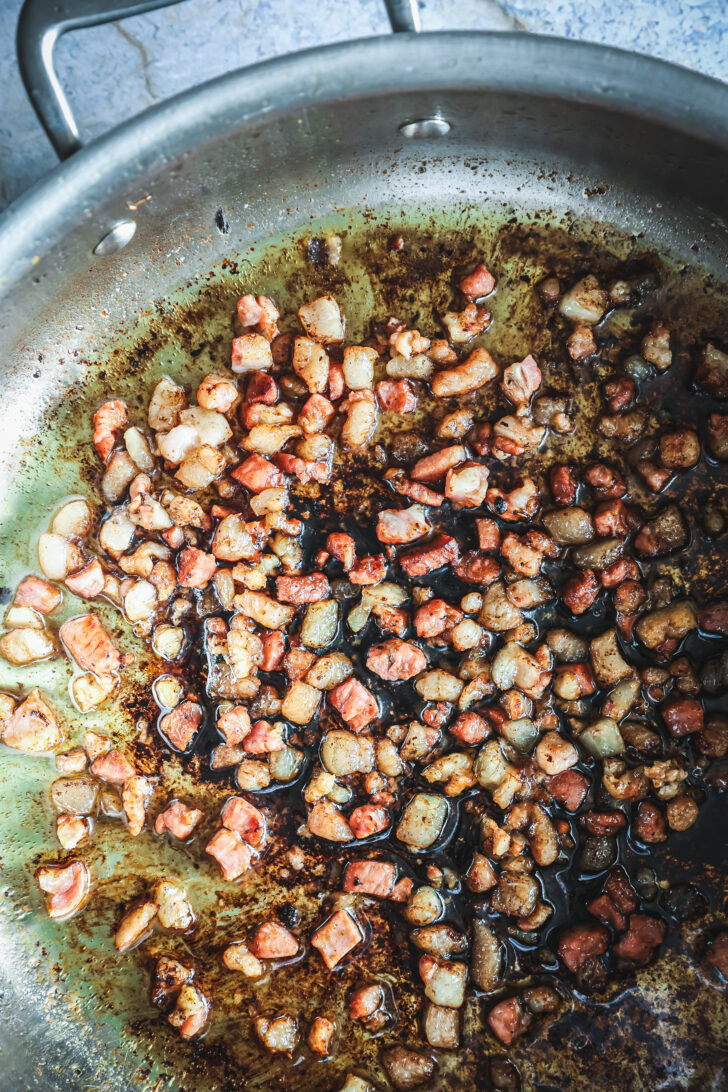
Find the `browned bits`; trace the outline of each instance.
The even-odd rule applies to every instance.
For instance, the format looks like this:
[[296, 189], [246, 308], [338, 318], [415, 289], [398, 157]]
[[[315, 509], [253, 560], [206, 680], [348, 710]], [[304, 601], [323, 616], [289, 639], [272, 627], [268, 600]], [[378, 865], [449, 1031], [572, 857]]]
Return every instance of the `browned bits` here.
[[661, 706], [661, 714], [668, 729], [672, 735], [679, 738], [701, 730], [704, 722], [703, 710], [699, 701], [694, 698], [686, 697], [680, 697], [669, 700]]
[[636, 386], [633, 380], [627, 377], [621, 377], [618, 379], [607, 381], [604, 386], [604, 394], [610, 408], [613, 413], [617, 413], [631, 404], [636, 395]]
[[641, 841], [652, 844], [664, 841], [667, 836], [664, 816], [659, 807], [650, 801], [641, 801], [637, 808], [634, 823], [635, 834]]
[[564, 602], [574, 614], [578, 615], [583, 613], [591, 607], [599, 594], [601, 587], [595, 573], [588, 569], [581, 574], [570, 578], [565, 585], [563, 596]]
[[701, 449], [699, 438], [693, 430], [683, 429], [673, 432], [664, 434], [659, 441], [659, 451], [661, 462], [666, 468], [674, 470], [686, 470], [696, 465], [700, 458]]
[[589, 786], [589, 781], [582, 773], [571, 769], [567, 769], [548, 778], [546, 786], [552, 797], [569, 812], [573, 812], [578, 809], [585, 797]]
[[698, 817], [699, 809], [697, 803], [690, 796], [678, 796], [668, 802], [666, 809], [666, 815], [669, 827], [677, 831], [683, 831], [691, 827]]
[[728, 932], [723, 931], [711, 940], [707, 946], [706, 951], [706, 956], [707, 960], [721, 975], [724, 979], [728, 980]]
[[614, 953], [620, 959], [633, 964], [642, 964], [651, 958], [655, 948], [661, 944], [665, 937], [666, 931], [666, 926], [664, 921], [652, 915], [638, 913], [630, 915], [628, 929], [619, 939], [614, 947]]
[[707, 442], [709, 451], [713, 458], [722, 461], [728, 460], [728, 415], [722, 414], [714, 413], [710, 415], [709, 421]]
[[560, 958], [568, 969], [572, 972], [576, 972], [586, 960], [592, 957], [602, 955], [607, 949], [609, 938], [607, 931], [603, 926], [583, 924], [574, 926], [566, 930], [560, 938], [557, 951]]
[[569, 505], [575, 501], [577, 492], [577, 482], [573, 471], [570, 467], [562, 466], [553, 467], [550, 472], [550, 487], [555, 501], [560, 504]]
[[495, 278], [484, 263], [479, 263], [472, 272], [461, 278], [459, 282], [460, 291], [469, 299], [474, 300], [487, 296], [492, 292], [495, 286]]
[[[493, 995], [483, 1014], [494, 1037], [507, 1048], [561, 1009], [560, 994], [542, 981], [513, 989], [507, 945], [529, 934], [537, 947], [554, 917], [542, 871], [570, 857], [595, 879], [569, 893], [578, 918], [556, 921], [558, 961], [582, 991], [599, 991], [614, 974], [651, 960], [665, 937], [665, 924], [639, 904], [647, 888], [633, 873], [632, 839], [650, 846], [695, 824], [703, 798], [695, 765], [720, 786], [726, 778], [707, 763], [728, 753], [728, 726], [711, 701], [728, 686], [722, 638], [728, 634], [727, 603], [692, 593], [689, 547], [707, 528], [716, 539], [726, 521], [713, 501], [696, 524], [687, 504], [707, 465], [715, 479], [728, 450], [723, 413], [661, 414], [658, 373], [672, 366], [674, 333], [642, 310], [647, 289], [633, 278], [549, 277], [536, 290], [551, 312], [537, 353], [512, 361], [499, 343], [482, 302], [496, 287], [488, 265], [473, 255], [437, 330], [407, 314], [375, 322], [365, 343], [356, 343], [335, 295], [324, 294], [284, 316], [272, 298], [249, 291], [239, 299], [230, 367], [221, 362], [189, 391], [162, 378], [141, 424], [125, 403], [110, 399], [93, 418], [108, 510], [101, 519], [79, 498], [62, 505], [38, 545], [44, 578], [25, 577], [8, 609], [0, 652], [31, 662], [58, 651], [52, 614], [65, 594], [115, 604], [165, 666], [153, 690], [161, 715], [145, 719], [140, 745], [178, 752], [185, 768], [210, 767], [231, 794], [214, 810], [162, 793], [166, 771], [147, 779], [112, 740], [87, 734], [81, 755], [61, 754], [52, 794], [59, 845], [66, 851], [93, 839], [95, 810], [125, 821], [130, 834], [177, 838], [223, 896], [283, 860], [281, 877], [321, 896], [317, 923], [302, 927], [291, 902], [252, 922], [220, 952], [223, 971], [256, 982], [312, 959], [324, 976], [359, 967], [347, 989], [348, 1017], [375, 1034], [399, 1022], [400, 975], [381, 980], [366, 954], [393, 913], [406, 922], [424, 996], [420, 1033], [408, 1027], [406, 1044], [388, 1038], [380, 1059], [394, 1088], [415, 1088], [433, 1077], [436, 1052], [460, 1047], [461, 1009], [473, 987]], [[59, 643], [81, 668], [71, 692], [82, 713], [110, 700], [127, 659], [92, 612], [63, 624]], [[253, 1021], [262, 1048], [280, 1056], [333, 1054], [341, 1031], [320, 1003], [308, 1013], [271, 1011]], [[165, 955], [157, 962], [154, 995], [185, 1039], [205, 1030], [213, 1002], [191, 967]], [[127, 910], [116, 933], [125, 952], [158, 928], [188, 931], [197, 921], [180, 884], [167, 876]], [[39, 691], [21, 700], [0, 694], [0, 732], [7, 747], [42, 753], [60, 745], [64, 726]], [[53, 917], [82, 908], [90, 882], [79, 861], [38, 875]], [[707, 399], [727, 391], [728, 356], [710, 343], [697, 360], [696, 379]], [[635, 311], [626, 349], [608, 310], [625, 304]], [[586, 376], [605, 376], [597, 414], [578, 389]], [[343, 265], [347, 253], [334, 237], [308, 249]], [[317, 872], [321, 843], [335, 851], [336, 868]], [[278, 842], [290, 817], [294, 841], [281, 856]], [[350, 1073], [345, 1090], [364, 1092], [368, 1081]], [[583, 464], [585, 435], [598, 462]], [[626, 867], [615, 866], [618, 840]]]

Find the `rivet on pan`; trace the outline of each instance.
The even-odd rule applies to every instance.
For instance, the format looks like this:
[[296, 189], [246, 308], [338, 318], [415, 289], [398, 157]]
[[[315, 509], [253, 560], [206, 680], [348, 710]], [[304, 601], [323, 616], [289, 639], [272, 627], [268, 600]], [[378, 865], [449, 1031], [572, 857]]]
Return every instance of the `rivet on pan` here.
[[406, 122], [399, 126], [399, 131], [406, 137], [412, 139], [431, 139], [443, 136], [451, 130], [451, 124], [439, 115]]
[[135, 220], [129, 219], [117, 223], [98, 243], [93, 249], [93, 253], [98, 256], [104, 256], [115, 253], [125, 247], [132, 239], [136, 231], [137, 225]]

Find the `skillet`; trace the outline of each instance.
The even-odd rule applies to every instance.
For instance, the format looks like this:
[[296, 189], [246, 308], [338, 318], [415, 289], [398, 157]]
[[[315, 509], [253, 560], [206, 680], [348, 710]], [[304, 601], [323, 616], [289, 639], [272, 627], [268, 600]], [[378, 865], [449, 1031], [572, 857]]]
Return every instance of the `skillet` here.
[[[418, 35], [410, 6], [390, 4], [394, 36], [317, 49], [227, 75], [145, 113], [82, 150], [52, 70], [52, 43], [59, 32], [159, 6], [85, 3], [69, 9], [31, 1], [24, 6], [19, 38], [21, 62], [32, 99], [64, 163], [12, 206], [0, 219], [0, 344], [3, 366], [3, 427], [0, 439], [2, 586], [9, 588], [34, 565], [35, 540], [50, 506], [76, 489], [89, 459], [88, 415], [110, 384], [127, 392], [144, 386], [159, 366], [184, 376], [186, 353], [223, 336], [236, 295], [256, 268], [274, 289], [280, 261], [296, 262], [299, 252], [290, 240], [336, 229], [364, 242], [403, 228], [425, 239], [432, 254], [441, 238], [501, 239], [508, 223], [558, 225], [560, 246], [655, 249], [688, 279], [724, 277], [728, 241], [725, 188], [728, 171], [728, 88], [664, 63], [596, 46], [520, 35], [449, 33]], [[70, 928], [48, 924], [29, 878], [49, 852], [50, 812], [43, 799], [50, 772], [41, 761], [4, 752], [3, 767], [13, 802], [1, 815], [3, 1088], [240, 1087], [272, 1087], [272, 1067], [258, 1059], [245, 1069], [216, 1042], [185, 1052], [171, 1036], [156, 1042], [144, 971], [107, 957], [109, 929], [130, 868], [120, 847], [107, 847], [98, 908], [72, 940]], [[617, 1009], [612, 998], [578, 1013], [559, 1041], [538, 1043], [524, 1063], [524, 1079], [539, 1087], [719, 1088], [725, 1027], [719, 991], [704, 990], [687, 954], [701, 941], [689, 922], [670, 956], [638, 980]], [[665, 865], [704, 884], [713, 914], [725, 907], [719, 867], [726, 855], [717, 802], [701, 828], [679, 845]], [[362, 259], [346, 290], [352, 303], [382, 299], [382, 273]], [[487, 1085], [478, 1048], [446, 1075], [448, 1088]], [[139, 709], [129, 700], [114, 723], [115, 732], [133, 732]], [[41, 665], [32, 680], [51, 689], [62, 677]], [[289, 1087], [318, 1087], [321, 1077], [301, 1073], [289, 1078]], [[2, 688], [20, 687], [20, 672], [3, 667]], [[326, 1087], [338, 1088], [336, 1073], [326, 1071]], [[130, 685], [142, 689], [143, 663]], [[705, 827], [719, 830], [709, 843]]]

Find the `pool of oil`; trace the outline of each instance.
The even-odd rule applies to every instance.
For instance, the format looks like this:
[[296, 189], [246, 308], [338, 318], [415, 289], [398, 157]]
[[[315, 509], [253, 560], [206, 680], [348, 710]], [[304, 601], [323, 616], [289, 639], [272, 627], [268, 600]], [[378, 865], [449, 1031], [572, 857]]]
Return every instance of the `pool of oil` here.
[[[93, 872], [94, 894], [81, 916], [66, 925], [49, 922], [31, 874], [38, 864], [59, 859], [48, 788], [54, 776], [52, 761], [3, 751], [0, 760], [13, 805], [0, 810], [0, 858], [3, 868], [3, 933], [26, 954], [28, 982], [12, 984], [45, 999], [42, 1018], [66, 1027], [79, 1074], [77, 1087], [222, 1092], [226, 1089], [338, 1089], [351, 1071], [387, 1088], [379, 1051], [394, 1041], [422, 1047], [419, 981], [402, 924], [382, 906], [365, 906], [373, 939], [363, 957], [330, 976], [317, 958], [306, 958], [255, 985], [221, 967], [220, 952], [252, 924], [287, 904], [294, 908], [302, 936], [310, 932], [340, 875], [340, 856], [304, 838], [305, 866], [294, 871], [285, 850], [305, 814], [296, 791], [279, 794], [271, 847], [261, 866], [237, 885], [225, 884], [201, 849], [230, 783], [201, 779], [204, 756], [181, 760], [164, 751], [156, 732], [149, 683], [161, 667], [111, 608], [101, 613], [122, 650], [136, 653], [115, 703], [82, 717], [67, 696], [71, 670], [62, 659], [20, 670], [0, 664], [0, 689], [18, 694], [37, 684], [50, 693], [66, 727], [68, 745], [78, 742], [85, 727], [107, 732], [132, 751], [140, 767], [156, 780], [155, 804], [174, 794], [201, 805], [209, 819], [190, 845], [171, 844], [147, 832], [132, 841], [119, 824], [100, 819], [92, 843], [81, 853]], [[605, 327], [600, 370], [575, 367], [562, 353], [560, 320], [544, 313], [534, 288], [550, 272], [570, 282], [589, 270], [606, 279], [637, 273], [660, 284], [650, 299], [675, 332], [678, 367], [646, 393], [659, 423], [669, 418], [702, 423], [714, 405], [691, 392], [691, 369], [704, 342], [728, 338], [728, 290], [685, 262], [654, 256], [645, 241], [602, 226], [513, 211], [493, 217], [462, 209], [444, 218], [424, 208], [416, 217], [394, 209], [385, 215], [333, 218], [309, 228], [305, 236], [275, 240], [229, 256], [206, 280], [183, 285], [169, 298], [152, 302], [129, 335], [102, 358], [82, 362], [79, 382], [39, 425], [37, 437], [20, 452], [16, 488], [2, 508], [2, 598], [7, 603], [20, 576], [36, 569], [36, 539], [62, 497], [81, 492], [98, 500], [98, 463], [91, 444], [90, 413], [112, 393], [128, 401], [131, 421], [143, 422], [149, 392], [162, 373], [193, 389], [208, 371], [227, 371], [234, 304], [243, 291], [273, 295], [285, 315], [322, 291], [334, 293], [347, 317], [347, 339], [368, 336], [371, 320], [395, 315], [426, 331], [438, 329], [437, 315], [451, 305], [458, 269], [482, 254], [498, 278], [491, 326], [479, 341], [504, 365], [532, 351], [543, 364], [546, 386], [570, 394], [585, 414], [594, 412], [611, 353], [635, 347], [650, 321], [649, 309], [622, 317], [617, 338]], [[566, 990], [563, 1014], [518, 1042], [511, 1053], [524, 1088], [571, 1090], [620, 1087], [626, 1090], [725, 1088], [726, 996], [700, 962], [704, 942], [725, 916], [725, 808], [715, 794], [690, 833], [677, 836], [647, 859], [664, 885], [694, 880], [708, 900], [698, 920], [672, 921], [667, 953], [656, 965], [630, 974], [593, 999]], [[117, 955], [111, 939], [123, 907], [161, 873], [182, 877], [201, 921], [198, 931], [188, 939], [155, 935], [132, 954]], [[688, 500], [694, 516], [688, 566], [657, 565], [701, 598], [727, 591], [725, 538], [710, 538], [701, 529], [698, 510], [708, 497], [728, 512], [726, 473], [704, 459], [686, 492], [677, 478], [662, 496]], [[161, 951], [191, 959], [214, 996], [212, 1028], [199, 1043], [183, 1044], [149, 1001], [150, 968]], [[471, 995], [463, 1012], [463, 1047], [456, 1055], [439, 1051], [432, 1089], [493, 1088], [490, 1063], [505, 1054], [484, 1026], [485, 999]], [[337, 1022], [338, 1049], [332, 1061], [320, 1062], [301, 1045], [291, 1059], [267, 1056], [255, 1042], [252, 1019], [293, 1011], [304, 1028], [314, 1014], [325, 1013]], [[370, 456], [342, 469], [341, 484], [312, 498], [322, 517], [362, 521], [382, 500], [381, 463]], [[395, 988], [399, 1023], [381, 1036], [371, 1036], [346, 1018], [346, 994], [363, 979], [378, 978]], [[510, 984], [549, 980], [556, 967], [547, 934], [537, 950], [509, 943]], [[606, 453], [592, 431], [552, 440], [536, 471], [541, 478], [551, 462], [578, 460]], [[342, 238], [339, 265], [327, 265], [321, 240], [333, 232]], [[57, 620], [79, 611], [69, 595]], [[431, 434], [431, 419], [419, 416], [413, 428]], [[38, 1088], [52, 1079], [39, 1058]], [[637, 491], [635, 499], [654, 509], [654, 497]], [[386, 421], [378, 439], [385, 449], [390, 438]], [[562, 915], [573, 912], [572, 897], [562, 899]]]

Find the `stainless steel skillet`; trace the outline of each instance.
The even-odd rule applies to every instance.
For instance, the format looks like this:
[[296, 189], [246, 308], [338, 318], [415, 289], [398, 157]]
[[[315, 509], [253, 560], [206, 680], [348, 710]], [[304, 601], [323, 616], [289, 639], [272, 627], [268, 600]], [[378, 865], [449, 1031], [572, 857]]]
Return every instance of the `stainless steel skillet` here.
[[[0, 365], [3, 370], [0, 442], [0, 533], [4, 587], [30, 566], [32, 534], [45, 508], [73, 488], [88, 451], [71, 429], [71, 418], [94, 403], [101, 368], [128, 382], [134, 348], [156, 300], [189, 306], [196, 292], [232, 281], [224, 261], [252, 261], [265, 240], [315, 229], [318, 221], [427, 223], [468, 226], [473, 217], [544, 213], [557, 222], [610, 224], [652, 248], [721, 277], [728, 252], [728, 87], [672, 66], [600, 47], [518, 35], [451, 33], [418, 36], [405, 8], [390, 4], [395, 36], [308, 51], [223, 77], [149, 111], [82, 150], [47, 70], [57, 32], [140, 11], [159, 4], [74, 5], [74, 17], [62, 8], [32, 1], [24, 9], [20, 46], [26, 78], [59, 154], [68, 159], [0, 218]], [[0, 815], [0, 855], [3, 861], [2, 966], [2, 1089], [120, 1087], [153, 1087], [174, 1065], [167, 1057], [160, 1066], [145, 1038], [119, 1035], [125, 1014], [107, 998], [97, 999], [90, 974], [97, 939], [71, 952], [63, 930], [47, 927], [24, 878], [48, 842], [48, 823], [38, 804], [49, 776], [26, 758], [2, 755], [2, 764], [15, 804]], [[172, 1076], [180, 1087], [217, 1087], [236, 1076], [195, 1074], [196, 1062], [186, 1077]], [[676, 1082], [686, 1088], [697, 1071], [692, 1062]]]

